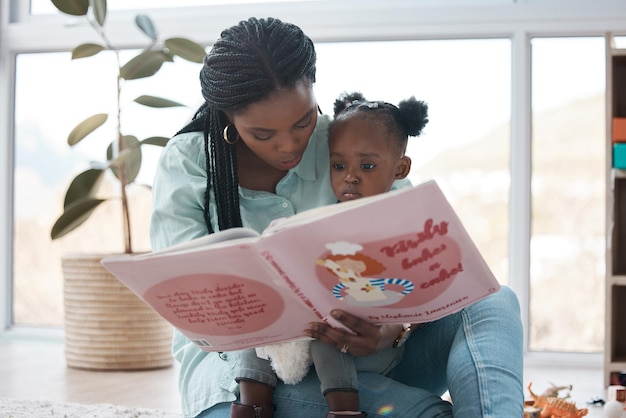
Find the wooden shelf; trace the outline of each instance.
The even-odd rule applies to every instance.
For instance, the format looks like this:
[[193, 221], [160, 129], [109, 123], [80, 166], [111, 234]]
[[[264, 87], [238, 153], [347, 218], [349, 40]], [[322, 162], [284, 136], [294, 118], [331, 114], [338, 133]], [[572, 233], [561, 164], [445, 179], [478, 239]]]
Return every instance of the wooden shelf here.
[[606, 165], [607, 169], [606, 178], [607, 207], [606, 250], [605, 311], [604, 382], [605, 386], [611, 384], [611, 373], [626, 371], [626, 169], [619, 169], [613, 168], [613, 136], [612, 127], [613, 118], [620, 117], [626, 117], [626, 49], [614, 48], [614, 38], [609, 32], [605, 37], [606, 47], [606, 111], [605, 115], [607, 130], [605, 139], [607, 152]]
[[606, 285], [608, 286], [612, 285], [617, 286], [626, 286], [626, 275], [608, 275], [607, 278]]

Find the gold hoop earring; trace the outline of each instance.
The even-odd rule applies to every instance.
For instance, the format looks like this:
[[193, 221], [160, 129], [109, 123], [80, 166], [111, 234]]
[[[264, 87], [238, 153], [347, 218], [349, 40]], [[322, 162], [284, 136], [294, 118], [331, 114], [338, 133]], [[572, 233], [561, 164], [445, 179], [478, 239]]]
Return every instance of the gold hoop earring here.
[[224, 128], [223, 135], [224, 141], [228, 144], [232, 145], [236, 143], [240, 138], [240, 137], [237, 131], [235, 129], [236, 135], [237, 136], [233, 139], [231, 139], [231, 137], [233, 135], [229, 135], [229, 129], [232, 125], [234, 128], [234, 125], [230, 124]]

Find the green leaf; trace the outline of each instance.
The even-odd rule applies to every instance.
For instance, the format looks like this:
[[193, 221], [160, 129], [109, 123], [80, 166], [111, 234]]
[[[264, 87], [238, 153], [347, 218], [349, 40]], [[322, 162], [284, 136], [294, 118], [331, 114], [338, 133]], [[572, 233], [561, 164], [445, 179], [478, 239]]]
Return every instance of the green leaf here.
[[164, 147], [168, 142], [170, 138], [159, 136], [154, 136], [145, 139], [141, 141], [142, 146], [143, 145], [154, 145]]
[[100, 169], [95, 169], [91, 168], [81, 173], [73, 179], [66, 193], [64, 203], [64, 208], [68, 207], [75, 202], [85, 198], [94, 197], [96, 194], [103, 178], [104, 170]]
[[60, 238], [75, 229], [87, 220], [95, 208], [106, 200], [104, 199], [87, 198], [75, 202], [66, 208], [61, 216], [56, 221], [51, 231], [51, 239], [54, 240]]
[[105, 49], [107, 49], [102, 45], [91, 43], [86, 43], [77, 46], [73, 49], [72, 54], [72, 60], [77, 59], [89, 57], [95, 55]]
[[175, 54], [186, 60], [197, 63], [202, 63], [206, 53], [205, 48], [199, 44], [186, 38], [171, 38], [164, 41], [165, 47]]
[[120, 176], [120, 169], [124, 169], [126, 177], [126, 184], [134, 182], [140, 170], [142, 161], [141, 144], [135, 136], [129, 135], [125, 135], [122, 139], [123, 146], [117, 158], [113, 159], [113, 144], [110, 144], [107, 149], [107, 160], [109, 161], [109, 165], [116, 178], [121, 181]]
[[152, 76], [160, 69], [162, 65], [168, 58], [162, 53], [158, 51], [145, 51], [132, 59], [123, 66], [120, 71], [121, 76], [126, 80], [130, 80], [148, 77]]
[[149, 95], [143, 95], [136, 98], [135, 102], [149, 107], [160, 108], [166, 108], [170, 107], [185, 106], [178, 102], [163, 98]]
[[70, 133], [68, 137], [67, 141], [70, 146], [73, 146], [79, 142], [85, 137], [106, 122], [108, 115], [101, 113], [89, 117], [78, 124]]
[[135, 18], [135, 23], [140, 30], [144, 33], [151, 39], [156, 42], [158, 35], [154, 24], [148, 15], [138, 14]]
[[107, 0], [91, 0], [92, 10], [96, 21], [100, 27], [104, 26], [105, 21], [107, 12]]
[[54, 6], [60, 11], [67, 14], [78, 16], [82, 16], [86, 15], [89, 7], [89, 0], [51, 0]]

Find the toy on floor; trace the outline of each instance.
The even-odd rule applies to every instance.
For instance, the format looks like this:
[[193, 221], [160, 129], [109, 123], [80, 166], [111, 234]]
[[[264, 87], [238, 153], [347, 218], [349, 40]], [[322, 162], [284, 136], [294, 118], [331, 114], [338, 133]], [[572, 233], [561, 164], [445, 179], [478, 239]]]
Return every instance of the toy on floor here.
[[599, 397], [594, 397], [587, 401], [587, 404], [595, 406], [604, 406], [606, 402], [603, 398]]
[[626, 415], [626, 411], [624, 408], [624, 403], [615, 400], [611, 400], [606, 403], [604, 407], [604, 411], [606, 418], [620, 418]]
[[549, 396], [537, 395], [531, 391], [532, 381], [528, 386], [529, 393], [534, 402], [534, 407], [541, 408], [540, 418], [579, 418], [587, 415], [588, 409], [585, 408], [581, 409], [577, 409], [575, 403], [566, 400], [557, 396]]
[[[550, 382], [551, 387], [545, 390], [540, 396], [549, 397], [556, 397], [562, 399], [567, 399], [571, 397], [570, 393], [572, 389], [572, 385], [556, 386], [554, 383]], [[567, 393], [562, 395], [561, 392], [567, 390]]]

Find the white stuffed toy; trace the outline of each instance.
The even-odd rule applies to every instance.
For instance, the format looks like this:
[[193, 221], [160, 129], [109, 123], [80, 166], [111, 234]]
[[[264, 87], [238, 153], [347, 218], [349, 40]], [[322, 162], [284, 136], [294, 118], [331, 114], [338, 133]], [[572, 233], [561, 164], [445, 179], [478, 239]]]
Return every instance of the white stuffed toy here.
[[262, 352], [270, 359], [272, 367], [280, 379], [287, 384], [295, 384], [301, 381], [307, 374], [312, 363], [310, 351], [310, 340], [296, 340], [262, 347]]

